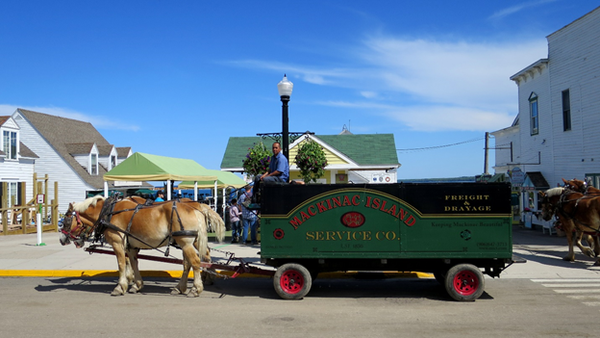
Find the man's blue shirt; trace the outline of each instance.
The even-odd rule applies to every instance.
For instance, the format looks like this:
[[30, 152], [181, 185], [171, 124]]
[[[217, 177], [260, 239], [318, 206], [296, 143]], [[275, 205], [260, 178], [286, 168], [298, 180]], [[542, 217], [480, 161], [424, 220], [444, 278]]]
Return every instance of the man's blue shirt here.
[[269, 167], [269, 173], [276, 171], [278, 171], [282, 173], [279, 177], [281, 179], [286, 183], [289, 179], [289, 166], [287, 158], [284, 156], [282, 152], [279, 152], [277, 156], [271, 158], [270, 164]]

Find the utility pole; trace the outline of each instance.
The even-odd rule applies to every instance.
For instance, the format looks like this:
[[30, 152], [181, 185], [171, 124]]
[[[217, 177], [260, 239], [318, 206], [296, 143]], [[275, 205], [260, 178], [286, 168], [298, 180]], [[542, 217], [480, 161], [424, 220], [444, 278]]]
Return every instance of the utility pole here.
[[484, 175], [489, 175], [488, 170], [488, 156], [489, 148], [488, 144], [489, 140], [489, 132], [485, 132], [485, 139], [484, 158]]

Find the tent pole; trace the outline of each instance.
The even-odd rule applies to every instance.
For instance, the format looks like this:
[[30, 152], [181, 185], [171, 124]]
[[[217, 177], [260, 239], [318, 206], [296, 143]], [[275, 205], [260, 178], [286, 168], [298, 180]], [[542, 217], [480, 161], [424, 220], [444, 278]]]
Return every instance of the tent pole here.
[[194, 183], [194, 201], [198, 201], [198, 183], [196, 180]]
[[224, 221], [226, 219], [225, 215], [226, 207], [225, 208], [226, 204], [226, 198], [225, 194], [226, 188], [223, 188], [223, 199], [222, 216]]
[[104, 197], [107, 198], [109, 197], [108, 182], [106, 181], [104, 181]]
[[214, 211], [217, 212], [218, 198], [218, 193], [217, 180], [215, 180], [214, 185]]

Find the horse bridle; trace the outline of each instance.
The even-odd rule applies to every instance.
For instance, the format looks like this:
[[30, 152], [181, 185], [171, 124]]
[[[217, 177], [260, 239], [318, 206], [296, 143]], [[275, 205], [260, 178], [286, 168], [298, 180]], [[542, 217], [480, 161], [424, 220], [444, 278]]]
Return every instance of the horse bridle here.
[[[92, 232], [93, 225], [88, 225], [83, 222], [80, 216], [78, 211], [68, 210], [64, 217], [63, 223], [63, 227], [61, 228], [61, 232], [70, 239], [74, 241], [81, 240], [86, 240]], [[76, 225], [74, 228], [72, 225], [74, 217], [76, 221]], [[81, 230], [76, 233], [73, 231], [81, 228]], [[69, 229], [65, 231], [65, 225]]]

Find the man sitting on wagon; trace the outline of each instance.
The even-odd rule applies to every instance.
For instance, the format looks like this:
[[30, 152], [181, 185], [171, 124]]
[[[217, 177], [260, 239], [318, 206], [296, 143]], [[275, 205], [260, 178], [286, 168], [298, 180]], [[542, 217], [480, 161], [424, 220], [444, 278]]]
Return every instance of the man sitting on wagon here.
[[289, 167], [288, 160], [281, 151], [281, 146], [279, 142], [274, 142], [272, 146], [273, 155], [270, 160], [269, 169], [267, 173], [261, 175], [257, 175], [254, 181], [253, 203], [260, 203], [260, 185], [263, 181], [265, 184], [288, 183], [289, 179]]

